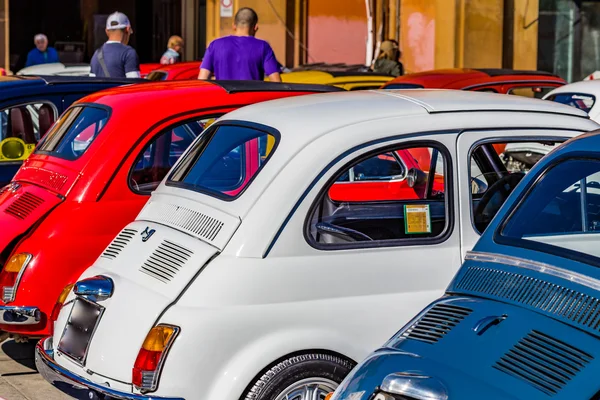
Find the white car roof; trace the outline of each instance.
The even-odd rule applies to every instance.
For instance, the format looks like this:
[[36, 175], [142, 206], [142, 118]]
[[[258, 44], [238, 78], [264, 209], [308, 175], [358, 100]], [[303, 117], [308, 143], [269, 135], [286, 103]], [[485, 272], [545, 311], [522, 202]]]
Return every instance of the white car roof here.
[[581, 81], [561, 86], [553, 90], [547, 94], [544, 98], [548, 98], [548, 97], [558, 93], [576, 93], [593, 95], [597, 97], [600, 96], [600, 80], [591, 80], [587, 81]]
[[381, 90], [325, 93], [281, 99], [259, 103], [241, 108], [226, 115], [223, 120], [243, 120], [257, 123], [283, 130], [297, 130], [301, 125], [306, 135], [314, 139], [327, 133], [345, 126], [381, 119], [396, 117], [442, 113], [488, 111], [509, 111], [559, 114], [587, 118], [589, 117], [584, 111], [558, 103], [527, 98], [519, 96], [489, 93], [451, 90], [412, 89], [414, 90]]
[[17, 72], [17, 75], [66, 75], [85, 76], [89, 75], [91, 67], [87, 64], [82, 64], [66, 65], [62, 63], [49, 63], [47, 64], [42, 64], [24, 68]]

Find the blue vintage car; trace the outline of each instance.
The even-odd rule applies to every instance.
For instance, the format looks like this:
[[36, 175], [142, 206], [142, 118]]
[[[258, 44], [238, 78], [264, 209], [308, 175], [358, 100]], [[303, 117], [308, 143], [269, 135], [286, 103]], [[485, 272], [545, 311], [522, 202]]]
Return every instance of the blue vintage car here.
[[74, 102], [91, 93], [101, 90], [121, 85], [145, 81], [141, 80], [109, 79], [84, 77], [46, 76], [9, 76], [0, 78], [0, 188], [10, 181], [22, 163], [31, 153], [40, 139], [63, 111]]
[[523, 179], [470, 253], [443, 297], [431, 304], [384, 345], [356, 367], [334, 394], [331, 400], [398, 400], [543, 399], [547, 400], [600, 399], [600, 257], [600, 131], [568, 141], [542, 160]]

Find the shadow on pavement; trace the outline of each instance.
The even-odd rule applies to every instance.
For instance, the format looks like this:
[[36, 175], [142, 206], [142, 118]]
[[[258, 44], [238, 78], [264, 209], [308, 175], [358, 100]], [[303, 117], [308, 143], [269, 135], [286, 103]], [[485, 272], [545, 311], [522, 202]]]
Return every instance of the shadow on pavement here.
[[8, 340], [3, 342], [1, 346], [4, 353], [13, 360], [22, 365], [35, 371], [36, 369], [34, 359], [34, 355], [36, 342], [34, 341], [26, 343], [17, 343], [13, 340]]

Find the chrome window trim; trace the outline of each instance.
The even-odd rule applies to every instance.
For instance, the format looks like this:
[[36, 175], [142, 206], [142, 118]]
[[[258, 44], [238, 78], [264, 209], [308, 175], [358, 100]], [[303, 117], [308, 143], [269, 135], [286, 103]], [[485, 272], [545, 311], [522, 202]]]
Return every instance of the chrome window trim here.
[[572, 271], [541, 262], [495, 253], [471, 251], [465, 255], [465, 260], [476, 261], [491, 263], [508, 265], [541, 273], [579, 284], [594, 290], [600, 290], [600, 280]]

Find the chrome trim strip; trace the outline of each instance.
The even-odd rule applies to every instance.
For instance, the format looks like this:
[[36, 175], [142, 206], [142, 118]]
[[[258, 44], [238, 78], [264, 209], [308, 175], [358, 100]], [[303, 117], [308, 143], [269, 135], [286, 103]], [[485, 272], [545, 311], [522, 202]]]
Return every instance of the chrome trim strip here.
[[540, 262], [494, 253], [469, 251], [465, 256], [465, 260], [502, 264], [530, 270], [553, 276], [600, 291], [600, 280], [575, 272]]
[[40, 311], [37, 307], [15, 306], [0, 306], [0, 324], [7, 325], [32, 325], [36, 324], [40, 321], [41, 315]]
[[90, 390], [90, 392], [118, 400], [184, 400], [183, 398], [150, 396], [143, 395], [118, 391], [109, 387], [94, 383], [65, 369], [56, 363], [53, 358], [54, 352], [50, 347], [48, 350], [46, 345], [52, 338], [47, 338], [39, 341], [36, 346], [35, 357], [35, 363], [39, 372], [45, 380], [56, 386], [55, 383], [66, 383], [77, 388], [81, 388]]

